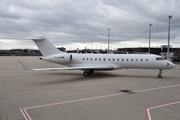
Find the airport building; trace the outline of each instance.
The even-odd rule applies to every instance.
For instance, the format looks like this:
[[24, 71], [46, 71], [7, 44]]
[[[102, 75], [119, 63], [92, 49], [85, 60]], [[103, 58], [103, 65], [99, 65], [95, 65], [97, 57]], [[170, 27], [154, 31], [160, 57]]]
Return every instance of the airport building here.
[[[0, 50], [0, 56], [40, 56], [42, 55], [40, 51], [39, 50], [25, 49], [13, 49], [9, 50]], [[119, 49], [112, 51], [111, 49], [110, 53], [113, 54], [148, 54], [149, 52], [149, 48], [147, 47], [139, 47], [137, 48], [117, 48]], [[69, 53], [86, 53], [101, 54], [106, 54], [107, 52], [107, 50], [97, 49], [88, 49], [78, 50], [74, 50], [66, 51], [66, 48], [62, 47], [60, 48], [56, 48], [59, 49], [61, 51], [65, 51]], [[180, 48], [172, 48], [172, 46], [170, 46], [170, 52], [169, 56], [171, 60], [172, 61], [176, 62], [180, 62]], [[168, 58], [167, 57], [167, 45], [163, 45], [159, 48], [151, 48], [151, 54], [155, 54], [163, 56], [164, 59]]]

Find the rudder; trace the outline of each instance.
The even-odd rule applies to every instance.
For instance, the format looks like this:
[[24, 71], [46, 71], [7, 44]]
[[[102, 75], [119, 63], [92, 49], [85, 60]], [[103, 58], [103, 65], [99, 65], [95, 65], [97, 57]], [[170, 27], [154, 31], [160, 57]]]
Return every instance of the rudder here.
[[39, 49], [43, 56], [49, 56], [50, 55], [62, 53], [62, 52], [57, 49], [49, 40], [44, 37], [39, 37], [41, 38], [32, 39], [35, 43]]

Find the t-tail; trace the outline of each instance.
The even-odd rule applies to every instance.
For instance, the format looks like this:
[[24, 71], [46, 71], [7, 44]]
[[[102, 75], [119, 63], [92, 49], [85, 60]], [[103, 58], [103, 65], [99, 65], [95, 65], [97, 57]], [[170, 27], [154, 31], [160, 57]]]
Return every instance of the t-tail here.
[[64, 52], [58, 50], [47, 38], [43, 37], [39, 37], [39, 38], [32, 39], [35, 43], [44, 57], [55, 54], [59, 54]]

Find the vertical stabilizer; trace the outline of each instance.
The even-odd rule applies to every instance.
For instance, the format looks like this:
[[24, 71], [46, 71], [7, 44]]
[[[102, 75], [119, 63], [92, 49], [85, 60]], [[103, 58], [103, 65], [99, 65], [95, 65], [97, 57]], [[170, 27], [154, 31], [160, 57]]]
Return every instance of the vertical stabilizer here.
[[62, 53], [62, 52], [57, 49], [49, 40], [44, 37], [42, 37], [38, 38], [32, 39], [35, 43], [39, 49], [43, 56], [47, 56], [55, 54]]

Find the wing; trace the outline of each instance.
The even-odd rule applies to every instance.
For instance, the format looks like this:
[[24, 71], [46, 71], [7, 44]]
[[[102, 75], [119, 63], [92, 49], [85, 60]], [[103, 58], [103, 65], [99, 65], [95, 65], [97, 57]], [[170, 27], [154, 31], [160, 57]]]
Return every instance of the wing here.
[[35, 69], [31, 69], [27, 66], [21, 61], [18, 59], [19, 64], [20, 63], [24, 70], [37, 71], [49, 71], [64, 70], [85, 70], [89, 69], [98, 70], [111, 70], [115, 68], [111, 65], [95, 65], [87, 66], [83, 65], [85, 66], [76, 67], [72, 67], [58, 68], [43, 68]]

